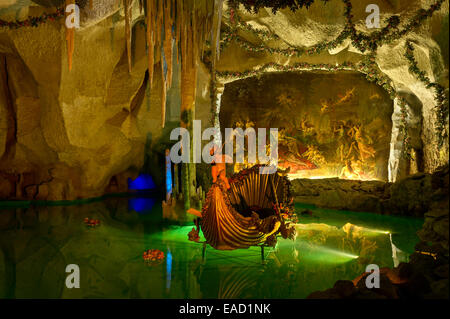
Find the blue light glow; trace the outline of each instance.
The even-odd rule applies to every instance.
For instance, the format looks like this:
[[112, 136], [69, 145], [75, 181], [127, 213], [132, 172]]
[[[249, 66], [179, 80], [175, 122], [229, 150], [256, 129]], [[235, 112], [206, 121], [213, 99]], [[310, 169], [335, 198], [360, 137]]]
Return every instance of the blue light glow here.
[[135, 211], [141, 214], [144, 213], [150, 213], [152, 209], [156, 202], [156, 199], [152, 198], [133, 198], [128, 200], [128, 209], [131, 210]]
[[128, 186], [129, 190], [152, 190], [156, 188], [156, 186], [151, 176], [146, 174], [141, 174], [134, 180], [128, 179]]
[[170, 249], [169, 248], [167, 252], [166, 265], [166, 275], [167, 273], [166, 282], [166, 288], [169, 289], [170, 289], [171, 284], [171, 280], [172, 262], [172, 255], [170, 251]]
[[171, 165], [171, 161], [170, 156], [166, 156], [166, 194], [172, 194], [172, 180]]

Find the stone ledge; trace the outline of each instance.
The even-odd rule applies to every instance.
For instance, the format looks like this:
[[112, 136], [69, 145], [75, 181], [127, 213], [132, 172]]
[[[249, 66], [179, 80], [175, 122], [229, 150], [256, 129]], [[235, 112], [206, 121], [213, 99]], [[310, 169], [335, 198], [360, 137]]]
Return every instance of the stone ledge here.
[[409, 176], [395, 183], [389, 183], [378, 181], [369, 181], [343, 180], [335, 178], [325, 179], [296, 179], [291, 181], [292, 185], [292, 193], [296, 202], [315, 205], [319, 207], [344, 210], [373, 212], [377, 213], [423, 217], [426, 212], [430, 211], [429, 214], [437, 214], [439, 212], [431, 211], [433, 204], [448, 196], [448, 165], [431, 174], [427, 174], [421, 173]]

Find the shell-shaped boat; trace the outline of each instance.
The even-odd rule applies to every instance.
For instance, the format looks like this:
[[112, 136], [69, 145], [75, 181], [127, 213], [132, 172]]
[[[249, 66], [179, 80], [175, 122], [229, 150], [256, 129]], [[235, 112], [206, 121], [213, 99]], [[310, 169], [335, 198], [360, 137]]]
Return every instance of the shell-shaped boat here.
[[280, 208], [288, 208], [292, 203], [289, 190], [290, 182], [286, 177], [279, 173], [269, 174], [259, 174], [259, 166], [255, 166], [249, 169], [244, 170], [234, 175], [229, 179], [230, 189], [226, 190], [224, 183], [219, 180], [211, 187], [207, 195], [205, 204], [202, 210], [200, 226], [207, 243], [215, 249], [224, 250], [230, 250], [258, 245], [274, 245], [276, 241], [276, 235], [280, 233], [284, 238], [291, 237], [295, 228], [288, 228]]

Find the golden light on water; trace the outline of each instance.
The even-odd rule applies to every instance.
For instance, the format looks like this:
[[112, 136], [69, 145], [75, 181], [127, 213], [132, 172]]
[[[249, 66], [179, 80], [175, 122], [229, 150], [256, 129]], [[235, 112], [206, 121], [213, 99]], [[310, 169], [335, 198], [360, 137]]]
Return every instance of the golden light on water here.
[[326, 247], [317, 247], [317, 251], [318, 250], [322, 252], [331, 254], [336, 256], [345, 257], [351, 259], [355, 259], [359, 258], [359, 256], [352, 254], [348, 253], [338, 250]]
[[385, 234], [390, 234], [390, 231], [382, 230], [367, 228], [365, 228], [363, 227], [364, 230], [370, 232]]
[[306, 172], [302, 172], [300, 173], [293, 173], [287, 174], [289, 180], [300, 179], [310, 179], [314, 180], [323, 179], [327, 179], [336, 178], [342, 180], [346, 180], [365, 181], [382, 181], [381, 179], [373, 178], [362, 178], [358, 176], [347, 177], [345, 178], [339, 176], [335, 174], [314, 175], [310, 175]]

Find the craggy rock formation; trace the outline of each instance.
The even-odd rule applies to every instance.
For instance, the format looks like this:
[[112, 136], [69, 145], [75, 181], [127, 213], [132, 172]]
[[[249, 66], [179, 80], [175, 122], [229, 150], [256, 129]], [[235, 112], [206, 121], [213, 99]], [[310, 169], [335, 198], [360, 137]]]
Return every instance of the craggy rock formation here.
[[[173, 88], [168, 92], [166, 129], [161, 129], [161, 70], [159, 60], [154, 60], [156, 64], [152, 90], [148, 85], [148, 80], [145, 29], [139, 22], [142, 18], [137, 0], [133, 3], [133, 62], [132, 73], [128, 72], [126, 51], [124, 11], [115, 0], [94, 1], [93, 10], [86, 6], [81, 11], [81, 27], [75, 32], [75, 46], [72, 71], [68, 70], [65, 36], [64, 19], [50, 21], [37, 27], [24, 27], [16, 30], [0, 29], [0, 199], [21, 199], [62, 200], [100, 196], [108, 192], [122, 192], [128, 190], [127, 179], [136, 177], [144, 166], [158, 184], [163, 185], [164, 144], [169, 142], [168, 135], [173, 127], [179, 126], [179, 68], [175, 68]], [[210, 103], [208, 89], [210, 77], [201, 64], [198, 83], [197, 118], [207, 121], [210, 117]], [[28, 15], [37, 16], [53, 9], [32, 4], [21, 9], [18, 19], [23, 21]], [[7, 8], [0, 11], [0, 18], [12, 20], [17, 12]]]
[[[434, 14], [432, 18], [424, 22], [423, 26], [414, 30], [402, 39], [378, 48], [376, 62], [379, 69], [391, 79], [394, 89], [405, 97], [410, 105], [408, 112], [408, 126], [412, 147], [423, 153], [423, 171], [431, 172], [448, 162], [448, 140], [443, 147], [439, 149], [435, 134], [436, 121], [434, 109], [435, 104], [433, 91], [428, 89], [409, 70], [409, 64], [404, 55], [405, 49], [405, 39], [412, 39], [416, 52], [415, 57], [421, 69], [435, 81], [448, 88], [448, 51], [444, 38], [448, 37], [448, 1], [445, 1], [439, 11]], [[346, 22], [343, 15], [345, 8], [343, 1], [330, 1], [326, 3], [315, 1], [308, 9], [304, 8], [292, 13], [289, 9], [280, 10], [274, 15], [269, 8], [262, 8], [257, 15], [250, 14], [241, 6], [236, 14], [240, 15], [242, 19], [256, 29], [276, 34], [280, 40], [262, 40], [247, 30], [239, 30], [239, 36], [257, 46], [264, 45], [273, 48], [287, 49], [287, 44], [307, 48], [322, 42], [334, 40], [343, 29]], [[352, 45], [351, 41], [348, 39], [334, 49], [315, 55], [292, 56], [288, 57], [278, 54], [269, 54], [265, 52], [249, 52], [232, 42], [222, 53], [220, 62], [217, 66], [219, 71], [241, 72], [255, 69], [272, 62], [287, 66], [291, 66], [298, 62], [340, 64], [346, 61], [358, 63], [365, 55]], [[393, 182], [409, 174], [410, 163], [402, 155], [404, 151], [399, 128], [401, 124], [401, 110], [396, 100], [394, 106], [390, 159], [389, 163], [390, 177], [389, 181]], [[382, 21], [394, 14], [405, 20], [412, 17], [415, 11], [421, 7], [429, 7], [434, 1], [378, 1]], [[373, 31], [365, 25], [366, 14], [365, 9], [371, 1], [354, 1], [352, 13], [358, 31], [369, 33]], [[224, 10], [224, 24], [231, 25], [229, 10]], [[226, 84], [239, 78], [219, 78], [220, 83]]]
[[[30, 198], [55, 200], [102, 195], [112, 176], [123, 174], [133, 176], [143, 164], [143, 156], [147, 133], [155, 132], [159, 121], [158, 107], [147, 108], [143, 97], [150, 99], [150, 105], [156, 105], [160, 97], [155, 89], [151, 95], [146, 97], [146, 62], [144, 30], [138, 26], [134, 27], [136, 35], [134, 67], [132, 73], [128, 74], [125, 50], [124, 21], [120, 11], [106, 15], [98, 22], [92, 24], [86, 23], [76, 32], [73, 71], [68, 71], [64, 37], [64, 25], [61, 21], [49, 22], [37, 28], [26, 28], [0, 33], [3, 45], [0, 54], [2, 62], [2, 88], [0, 113], [9, 114], [8, 131], [14, 132], [7, 135], [6, 146], [1, 154], [0, 197], [5, 198]], [[50, 9], [39, 7], [30, 7], [30, 13], [36, 14]]]
[[[126, 48], [124, 11], [115, 0], [93, 1], [93, 9], [82, 0], [81, 27], [75, 33], [75, 46], [72, 71], [69, 72], [65, 36], [64, 19], [49, 21], [37, 27], [22, 27], [16, 30], [4, 28], [0, 29], [0, 198], [61, 200], [98, 196], [110, 191], [126, 191], [128, 177], [134, 177], [144, 166], [153, 175], [157, 184], [162, 185], [161, 167], [165, 143], [169, 144], [170, 124], [161, 130], [160, 75], [155, 74], [153, 88], [149, 90], [146, 79], [147, 63], [145, 40], [145, 31], [140, 22], [143, 18], [138, 1], [133, 1], [132, 16], [132, 72], [128, 74]], [[432, 172], [448, 161], [448, 140], [441, 149], [437, 145], [435, 133], [436, 122], [433, 92], [408, 71], [409, 66], [404, 54], [405, 38], [378, 48], [376, 62], [380, 70], [391, 79], [396, 90], [404, 93], [412, 102], [408, 118], [410, 134], [414, 148], [423, 154], [423, 171]], [[263, 9], [256, 15], [251, 15], [241, 7], [238, 13], [255, 28], [272, 32], [279, 36], [279, 41], [261, 41], [273, 48], [287, 48], [286, 43], [307, 48], [322, 41], [333, 40], [342, 30], [346, 22], [343, 14], [345, 10], [343, 1], [332, 0], [325, 3], [316, 0], [308, 10], [304, 8], [294, 14], [287, 9], [274, 14], [268, 9]], [[408, 39], [412, 40], [419, 66], [434, 81], [448, 88], [448, 44], [448, 0], [438, 11], [420, 27], [408, 34]], [[336, 64], [346, 61], [357, 63], [365, 56], [346, 40], [341, 46], [314, 56], [289, 57], [261, 52], [248, 52], [234, 43], [225, 48], [216, 66], [219, 71], [244, 71], [272, 62], [287, 65], [300, 62]], [[26, 19], [29, 15], [38, 16], [50, 9], [41, 5], [60, 4], [61, 0], [8, 0], [0, 5], [0, 18], [9, 21]], [[389, 165], [392, 181], [408, 175], [409, 162], [401, 156], [404, 150], [399, 130], [400, 120], [400, 107], [394, 102], [393, 124]], [[210, 82], [211, 76], [207, 67], [201, 65], [197, 84], [196, 117], [209, 124], [211, 117]], [[428, 8], [433, 1], [384, 1], [379, 1], [381, 20], [393, 14], [399, 14], [401, 18], [410, 18], [419, 7]], [[367, 0], [353, 2], [353, 18], [359, 31], [373, 32], [365, 26]], [[175, 120], [180, 97], [178, 90], [179, 84], [174, 83], [173, 91], [168, 93], [168, 122], [172, 121], [172, 127], [179, 126]], [[262, 44], [251, 32], [241, 31], [240, 36], [255, 44]], [[225, 1], [223, 20], [224, 27], [231, 24]], [[226, 82], [231, 80], [218, 79], [218, 95]]]
[[292, 194], [296, 202], [311, 204], [322, 207], [355, 211], [365, 211], [382, 212], [384, 203], [389, 198], [389, 184], [378, 181], [367, 181], [343, 180], [336, 178], [326, 179], [296, 179], [292, 181]]
[[425, 215], [425, 221], [423, 227], [418, 233], [418, 235], [422, 242], [433, 243], [447, 250], [448, 254], [449, 244], [449, 177], [448, 166], [445, 170], [437, 172], [433, 175], [433, 182], [437, 184], [441, 187], [437, 192], [433, 193], [429, 211]]
[[[380, 270], [380, 288], [366, 288], [365, 281], [366, 273], [351, 281], [339, 281], [331, 288], [325, 291], [314, 292], [307, 297], [311, 299], [337, 299], [344, 298], [367, 299], [428, 298], [449, 298], [449, 173], [448, 166], [432, 175], [427, 176], [435, 187], [439, 187], [437, 191], [431, 193], [428, 210], [425, 214], [425, 222], [422, 228], [417, 233], [421, 241], [415, 247], [415, 251], [410, 257], [408, 263], [400, 263], [395, 269], [384, 268]], [[409, 197], [403, 194], [402, 199], [414, 202], [417, 193], [409, 192]], [[405, 187], [405, 183], [412, 183], [412, 178], [407, 182], [403, 181], [395, 184], [390, 188], [399, 187]]]
[[296, 179], [292, 181], [292, 191], [295, 201], [303, 203], [312, 204], [322, 207], [355, 211], [361, 211], [410, 216], [423, 217], [425, 213], [435, 211], [432, 216], [439, 217], [441, 210], [435, 208], [436, 200], [445, 195], [445, 186], [448, 190], [448, 166], [438, 170], [433, 174], [418, 173], [402, 179], [394, 183], [386, 183], [378, 181], [365, 181], [333, 179]]

